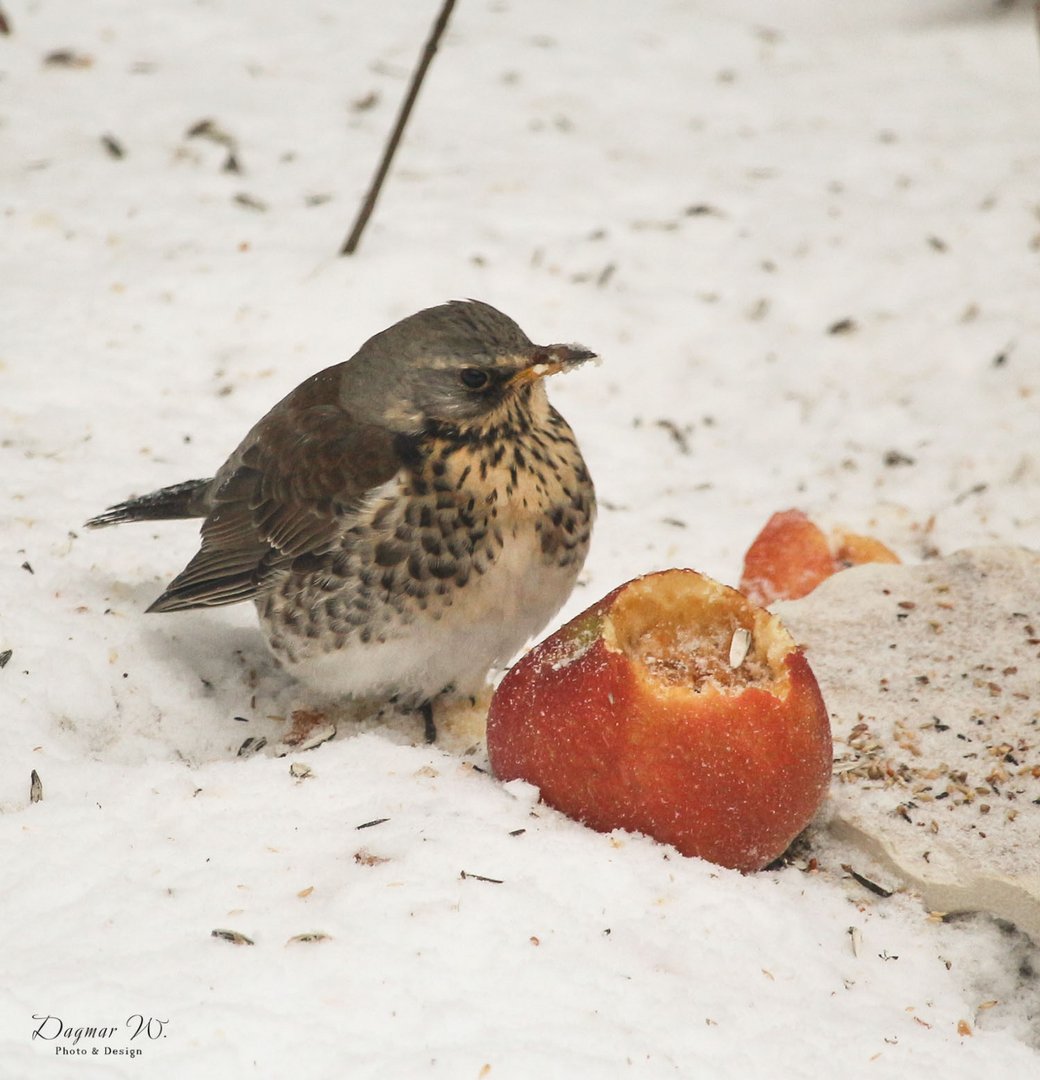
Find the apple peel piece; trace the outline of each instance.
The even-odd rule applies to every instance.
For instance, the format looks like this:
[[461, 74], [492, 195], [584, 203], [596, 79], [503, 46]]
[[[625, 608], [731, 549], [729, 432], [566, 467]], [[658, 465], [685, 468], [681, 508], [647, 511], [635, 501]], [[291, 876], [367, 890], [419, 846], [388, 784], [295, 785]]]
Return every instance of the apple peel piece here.
[[753, 541], [745, 556], [739, 590], [756, 603], [765, 605], [779, 599], [798, 599], [811, 593], [823, 580], [844, 569], [867, 563], [900, 563], [899, 557], [878, 539], [837, 530], [830, 538], [800, 510], [792, 509], [775, 513]]
[[492, 698], [487, 731], [488, 752], [494, 774], [503, 780], [525, 779], [539, 788], [544, 802], [602, 832], [620, 829], [645, 833], [688, 854], [743, 871], [758, 870], [779, 856], [812, 817], [827, 793], [833, 749], [827, 711], [808, 663], [778, 619], [737, 592], [691, 570], [675, 569], [648, 575], [622, 585], [540, 644], [512, 667]]

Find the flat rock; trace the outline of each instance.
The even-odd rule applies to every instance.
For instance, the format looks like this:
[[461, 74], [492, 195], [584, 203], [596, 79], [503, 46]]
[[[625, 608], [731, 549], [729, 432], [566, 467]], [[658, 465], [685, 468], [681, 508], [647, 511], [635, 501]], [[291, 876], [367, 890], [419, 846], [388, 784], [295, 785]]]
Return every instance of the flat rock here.
[[856, 843], [919, 892], [931, 911], [987, 911], [1009, 920], [1040, 942], [1040, 553], [1008, 546], [972, 549], [920, 565], [867, 565], [834, 575], [804, 599], [774, 604], [774, 609], [804, 648], [830, 710], [836, 748], [830, 827], [842, 838]]

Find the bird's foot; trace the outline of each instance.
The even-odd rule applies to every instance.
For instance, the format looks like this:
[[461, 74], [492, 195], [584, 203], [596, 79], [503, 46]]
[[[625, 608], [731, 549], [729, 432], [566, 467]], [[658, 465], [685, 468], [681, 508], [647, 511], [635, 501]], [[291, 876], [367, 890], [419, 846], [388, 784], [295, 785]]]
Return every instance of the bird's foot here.
[[425, 740], [428, 744], [436, 742], [439, 747], [449, 752], [463, 755], [470, 754], [484, 741], [486, 719], [492, 691], [490, 687], [486, 687], [475, 696], [469, 695], [443, 694], [419, 706], [417, 710], [423, 719]]
[[437, 727], [434, 715], [433, 702], [428, 700], [419, 705], [419, 711], [424, 723], [424, 736], [426, 744], [432, 744], [436, 742], [437, 738]]

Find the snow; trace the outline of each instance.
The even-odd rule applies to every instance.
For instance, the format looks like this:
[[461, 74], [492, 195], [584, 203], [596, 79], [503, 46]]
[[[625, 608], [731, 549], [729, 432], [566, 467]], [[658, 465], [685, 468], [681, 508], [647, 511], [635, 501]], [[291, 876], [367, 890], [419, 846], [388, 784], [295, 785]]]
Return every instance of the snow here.
[[[1035, 28], [1026, 4], [880, 2], [840, 11], [822, 0], [645, 2], [464, 0], [457, 8], [372, 223], [353, 259], [337, 258], [437, 6], [206, 1], [0, 1], [13, 32], [0, 40], [1, 269], [0, 452], [6, 491], [0, 571], [0, 723], [2, 727], [0, 1077], [479, 1076], [946, 1077], [1032, 1075], [1040, 1064], [1035, 946], [983, 915], [936, 922], [911, 892], [877, 898], [841, 870], [843, 861], [884, 884], [884, 873], [821, 832], [809, 861], [743, 878], [634, 836], [601, 836], [539, 805], [531, 788], [497, 785], [466, 738], [428, 749], [412, 719], [340, 721], [338, 738], [304, 755], [235, 757], [247, 736], [276, 741], [302, 694], [270, 664], [247, 608], [147, 617], [142, 611], [195, 551], [195, 529], [178, 523], [84, 533], [83, 520], [126, 495], [212, 472], [274, 400], [399, 317], [447, 298], [473, 296], [501, 307], [539, 342], [580, 340], [605, 361], [552, 379], [549, 394], [578, 433], [602, 506], [584, 578], [560, 620], [637, 574], [683, 564], [735, 583], [744, 549], [772, 511], [798, 505], [823, 525], [875, 533], [910, 561], [993, 541], [1040, 548], [1038, 221]], [[88, 1053], [70, 1066], [55, 1052], [74, 1040], [30, 1037], [47, 1015], [73, 1028], [113, 1024], [118, 1036], [80, 1038]], [[206, 118], [229, 137], [241, 172], [225, 171], [230, 145], [187, 133]], [[135, 1016], [167, 1020], [159, 1038], [132, 1035]], [[214, 928], [246, 934], [253, 946], [210, 937]], [[43, 63], [58, 49], [90, 63]], [[33, 769], [44, 799], [28, 799]]]

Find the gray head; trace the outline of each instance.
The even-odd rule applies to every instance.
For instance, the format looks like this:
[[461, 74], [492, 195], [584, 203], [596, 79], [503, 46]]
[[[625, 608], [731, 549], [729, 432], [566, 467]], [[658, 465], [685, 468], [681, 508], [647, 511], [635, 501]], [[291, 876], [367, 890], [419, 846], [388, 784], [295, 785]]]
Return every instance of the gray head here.
[[356, 416], [366, 418], [399, 432], [418, 433], [433, 423], [464, 427], [481, 421], [517, 395], [530, 395], [543, 376], [573, 367], [596, 355], [578, 345], [535, 346], [514, 321], [485, 302], [457, 301], [422, 310], [370, 338], [343, 368], [340, 396], [343, 406]]

